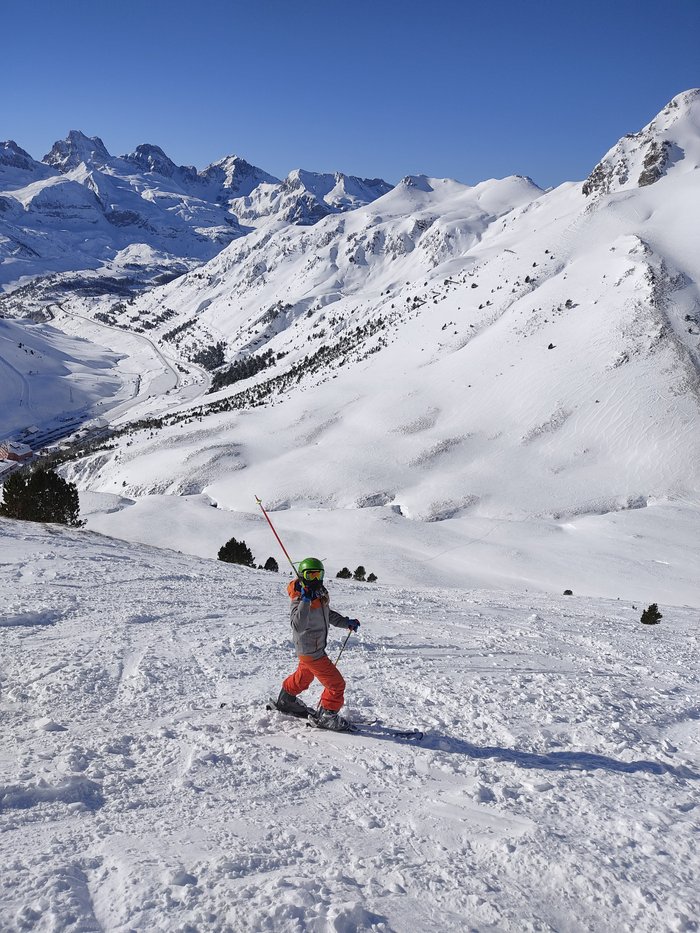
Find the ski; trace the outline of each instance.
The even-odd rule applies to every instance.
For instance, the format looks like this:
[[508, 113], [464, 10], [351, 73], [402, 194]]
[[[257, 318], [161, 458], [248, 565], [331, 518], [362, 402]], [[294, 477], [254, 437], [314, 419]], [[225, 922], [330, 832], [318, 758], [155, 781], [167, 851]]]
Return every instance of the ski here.
[[424, 732], [417, 729], [400, 729], [392, 727], [386, 727], [380, 726], [373, 728], [361, 723], [355, 724], [353, 722], [350, 732], [356, 734], [361, 734], [378, 737], [385, 737], [410, 741], [421, 741], [424, 737]]
[[341, 730], [325, 729], [317, 724], [315, 716], [308, 716], [307, 727], [316, 729], [321, 732], [340, 735], [345, 734], [363, 735], [371, 737], [396, 739], [408, 741], [421, 741], [424, 737], [424, 733], [417, 729], [400, 729], [381, 725], [379, 720], [369, 721], [358, 721], [350, 722], [348, 729]]
[[269, 698], [265, 706], [268, 711], [277, 711], [283, 715], [298, 719], [303, 718], [307, 720], [307, 727], [314, 728], [321, 732], [327, 732], [337, 734], [351, 734], [420, 742], [424, 737], [424, 733], [418, 729], [402, 729], [383, 725], [381, 720], [377, 718], [354, 720], [350, 722], [350, 729], [343, 730], [324, 729], [318, 725], [317, 720], [316, 709], [312, 708], [305, 704], [304, 712], [296, 713], [280, 709], [274, 699]]

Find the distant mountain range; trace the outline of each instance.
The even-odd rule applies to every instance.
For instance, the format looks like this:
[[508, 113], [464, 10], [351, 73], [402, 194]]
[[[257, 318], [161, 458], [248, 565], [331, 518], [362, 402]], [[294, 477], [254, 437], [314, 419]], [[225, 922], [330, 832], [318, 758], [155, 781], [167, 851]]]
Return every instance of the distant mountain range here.
[[[109, 292], [126, 295], [199, 264], [264, 221], [308, 225], [334, 213], [356, 208], [386, 193], [392, 186], [379, 179], [361, 179], [339, 173], [331, 175], [296, 170], [282, 181], [236, 156], [229, 156], [199, 171], [190, 166], [178, 166], [156, 145], [139, 145], [132, 154], [112, 157], [99, 137], [90, 137], [72, 130], [65, 140], [58, 141], [41, 161], [37, 161], [13, 141], [0, 143], [0, 283], [6, 290], [30, 279], [58, 275], [45, 284], [41, 301], [81, 289], [91, 294]], [[71, 275], [63, 279], [60, 274], [85, 272], [84, 280]]]

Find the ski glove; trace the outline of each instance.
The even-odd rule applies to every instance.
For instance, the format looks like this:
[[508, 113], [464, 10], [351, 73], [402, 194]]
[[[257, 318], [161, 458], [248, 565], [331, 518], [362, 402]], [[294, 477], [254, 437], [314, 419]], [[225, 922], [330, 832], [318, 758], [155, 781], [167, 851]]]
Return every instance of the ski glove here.
[[323, 603], [327, 605], [329, 602], [328, 590], [322, 585], [309, 585], [305, 584], [300, 580], [296, 580], [294, 586], [296, 592], [300, 594], [302, 601], [310, 602], [314, 600], [318, 599]]
[[353, 632], [357, 632], [360, 626], [359, 620], [355, 619], [348, 619], [347, 624], [349, 629]]

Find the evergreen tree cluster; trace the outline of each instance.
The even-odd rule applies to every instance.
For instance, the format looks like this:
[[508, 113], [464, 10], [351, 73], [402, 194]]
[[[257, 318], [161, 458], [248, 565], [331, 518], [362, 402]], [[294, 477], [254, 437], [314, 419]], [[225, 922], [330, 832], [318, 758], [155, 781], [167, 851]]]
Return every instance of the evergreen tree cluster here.
[[[236, 394], [199, 407], [161, 417], [144, 419], [110, 433], [113, 438], [147, 429], [156, 430], [179, 423], [188, 423], [219, 412], [251, 408], [265, 404], [269, 398], [277, 396], [300, 382], [305, 376], [313, 374], [324, 367], [339, 368], [345, 363], [351, 353], [357, 351], [366, 340], [380, 330], [385, 329], [394, 322], [392, 317], [387, 318], [379, 317], [346, 333], [335, 345], [322, 345], [313, 353], [306, 356], [287, 371], [273, 376]], [[210, 392], [249, 377], [283, 358], [287, 353], [269, 351], [241, 360], [214, 374]]]
[[196, 323], [194, 319], [188, 319], [179, 325], [163, 334], [163, 339], [171, 342], [175, 341], [175, 338], [188, 329], [192, 327]]
[[78, 527], [84, 524], [79, 518], [79, 499], [76, 485], [66, 481], [52, 470], [39, 469], [29, 474], [22, 472], [14, 473], [6, 481], [3, 488], [4, 500], [0, 507], [0, 515], [14, 519], [38, 522], [52, 522]]
[[[355, 350], [378, 331], [386, 328], [390, 322], [387, 318], [379, 317], [346, 333], [335, 345], [321, 345], [312, 353], [307, 355], [285, 372], [272, 377], [235, 395], [214, 402], [191, 411], [195, 415], [215, 413], [261, 405], [271, 396], [276, 396], [297, 384], [306, 376], [314, 373], [325, 367], [342, 366], [346, 361], [350, 353]], [[267, 357], [266, 367], [285, 355], [280, 353], [276, 356], [269, 350], [259, 356], [235, 363], [227, 369], [215, 374], [210, 393], [253, 374], [263, 367], [259, 366], [253, 371], [237, 375], [236, 366]]]
[[214, 344], [206, 347], [199, 351], [191, 357], [192, 362], [199, 365], [208, 370], [211, 371], [223, 365], [225, 361], [225, 344], [222, 340]]
[[272, 350], [268, 350], [257, 356], [250, 356], [242, 360], [238, 360], [225, 369], [215, 374], [211, 385], [210, 393], [241, 380], [251, 377], [274, 362], [274, 354]]
[[134, 327], [134, 331], [141, 332], [143, 329], [148, 330], [153, 329], [162, 323], [163, 323], [175, 316], [175, 311], [166, 307], [162, 312], [151, 319], [146, 319], [141, 322], [142, 327]]
[[354, 579], [360, 582], [376, 582], [379, 578], [373, 573], [366, 574], [366, 570], [364, 566], [358, 565], [354, 572], [351, 572], [348, 567], [344, 567], [336, 574], [336, 578], [345, 579]]
[[255, 562], [253, 558], [253, 554], [244, 541], [238, 541], [234, 536], [218, 550], [218, 559], [222, 561], [250, 567], [255, 567]]
[[[252, 553], [244, 540], [238, 541], [234, 536], [218, 550], [218, 559], [225, 562], [233, 563], [248, 567], [255, 568], [256, 566]], [[264, 565], [257, 565], [257, 569], [262, 569], [272, 572], [279, 572], [279, 567], [275, 557], [269, 556]]]

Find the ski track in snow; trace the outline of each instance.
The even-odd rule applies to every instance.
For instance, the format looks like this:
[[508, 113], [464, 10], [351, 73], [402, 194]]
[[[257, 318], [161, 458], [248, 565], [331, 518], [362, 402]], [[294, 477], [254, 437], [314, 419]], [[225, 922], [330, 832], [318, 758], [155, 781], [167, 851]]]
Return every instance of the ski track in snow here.
[[[375, 737], [327, 734], [265, 709], [265, 700], [293, 668], [284, 575], [252, 571], [86, 533], [0, 521], [2, 743], [0, 747], [0, 931], [308, 931], [697, 930], [698, 794], [700, 775], [700, 700], [696, 667], [698, 635], [696, 610], [667, 608], [660, 627], [641, 627], [639, 608], [617, 601], [466, 591], [412, 590], [333, 581], [333, 605], [363, 620], [342, 658], [349, 714], [378, 714], [386, 724], [425, 729], [422, 744]], [[337, 654], [340, 633], [333, 632], [329, 654]]]

